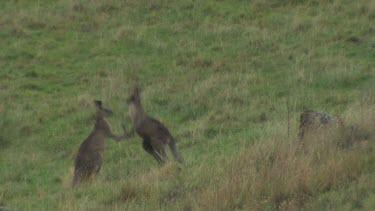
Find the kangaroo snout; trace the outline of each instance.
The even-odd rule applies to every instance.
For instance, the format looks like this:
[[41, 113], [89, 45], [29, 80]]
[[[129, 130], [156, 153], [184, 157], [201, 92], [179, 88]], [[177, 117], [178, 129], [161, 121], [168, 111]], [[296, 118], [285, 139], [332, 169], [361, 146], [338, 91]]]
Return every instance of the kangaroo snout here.
[[106, 108], [102, 110], [106, 111], [105, 112], [107, 116], [112, 116], [113, 114], [112, 110]]

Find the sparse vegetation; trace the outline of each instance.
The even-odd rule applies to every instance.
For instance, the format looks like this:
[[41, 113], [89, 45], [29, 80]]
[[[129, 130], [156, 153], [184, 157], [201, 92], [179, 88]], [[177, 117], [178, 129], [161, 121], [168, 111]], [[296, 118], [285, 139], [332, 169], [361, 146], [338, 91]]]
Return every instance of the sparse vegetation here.
[[[198, 210], [202, 209], [285, 210], [375, 210], [374, 106], [375, 102], [375, 38], [374, 34], [375, 4], [371, 0], [353, 1], [344, 0], [232, 1], [145, 1], [89, 0], [33, 1], [0, 1], [0, 206], [25, 210], [85, 210], [89, 209], [138, 210]], [[185, 161], [183, 168], [174, 162], [158, 167], [152, 157], [143, 152], [139, 138], [135, 137], [119, 143], [107, 141], [102, 169], [95, 182], [85, 184], [74, 190], [70, 188], [74, 158], [81, 143], [90, 131], [95, 120], [92, 105], [93, 99], [101, 99], [113, 110], [114, 116], [108, 119], [115, 134], [121, 132], [123, 123], [130, 128], [126, 99], [135, 83], [143, 86], [142, 99], [143, 105], [150, 115], [162, 121], [176, 138], [177, 147]], [[311, 135], [302, 142], [298, 141], [298, 116], [304, 109], [314, 109], [340, 116], [346, 125], [344, 129], [337, 127]]]

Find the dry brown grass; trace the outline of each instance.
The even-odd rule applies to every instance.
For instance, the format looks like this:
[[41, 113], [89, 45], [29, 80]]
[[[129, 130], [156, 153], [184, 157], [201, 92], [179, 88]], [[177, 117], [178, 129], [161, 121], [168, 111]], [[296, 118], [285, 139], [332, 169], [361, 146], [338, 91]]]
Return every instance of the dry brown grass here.
[[216, 166], [218, 168], [223, 168], [223, 174], [218, 174], [212, 178], [214, 182], [199, 195], [197, 206], [211, 210], [221, 209], [225, 210], [242, 209], [269, 209], [294, 210], [304, 207], [305, 203], [322, 193], [342, 188], [347, 184], [360, 178], [365, 168], [366, 162], [366, 150], [372, 150], [374, 143], [375, 113], [372, 106], [368, 105], [365, 111], [367, 115], [365, 119], [357, 119], [358, 111], [354, 113], [348, 112], [345, 116], [346, 125], [344, 130], [339, 126], [333, 126], [327, 131], [320, 131], [309, 137], [302, 142], [295, 138], [289, 139], [285, 137], [275, 136], [258, 142], [253, 147], [245, 149], [236, 156], [227, 160], [222, 167]]

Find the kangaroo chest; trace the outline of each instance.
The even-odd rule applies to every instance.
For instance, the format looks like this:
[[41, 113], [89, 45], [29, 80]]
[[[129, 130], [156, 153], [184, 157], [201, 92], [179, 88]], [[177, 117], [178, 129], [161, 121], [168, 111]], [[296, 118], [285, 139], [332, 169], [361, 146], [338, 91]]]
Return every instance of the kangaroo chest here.
[[105, 145], [105, 135], [102, 133], [94, 133], [92, 137], [91, 137], [89, 149], [90, 150], [94, 152], [96, 152], [102, 155], [104, 151]]

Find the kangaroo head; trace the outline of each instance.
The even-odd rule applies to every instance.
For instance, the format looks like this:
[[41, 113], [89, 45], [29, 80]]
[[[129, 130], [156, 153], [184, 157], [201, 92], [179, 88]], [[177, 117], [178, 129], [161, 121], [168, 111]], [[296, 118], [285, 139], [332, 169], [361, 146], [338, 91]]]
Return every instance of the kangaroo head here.
[[102, 101], [98, 100], [95, 100], [94, 102], [96, 109], [97, 117], [103, 117], [101, 118], [107, 117], [112, 115], [112, 111], [111, 110], [107, 108], [103, 108], [102, 105]]
[[138, 86], [135, 86], [132, 93], [131, 94], [128, 98], [127, 101], [128, 105], [131, 104], [140, 104], [140, 90]]
[[127, 100], [128, 105], [129, 109], [129, 114], [134, 127], [140, 124], [144, 120], [146, 116], [142, 106], [141, 103], [140, 94], [140, 90], [138, 86], [136, 86], [135, 88], [134, 86], [133, 92], [132, 92]]

